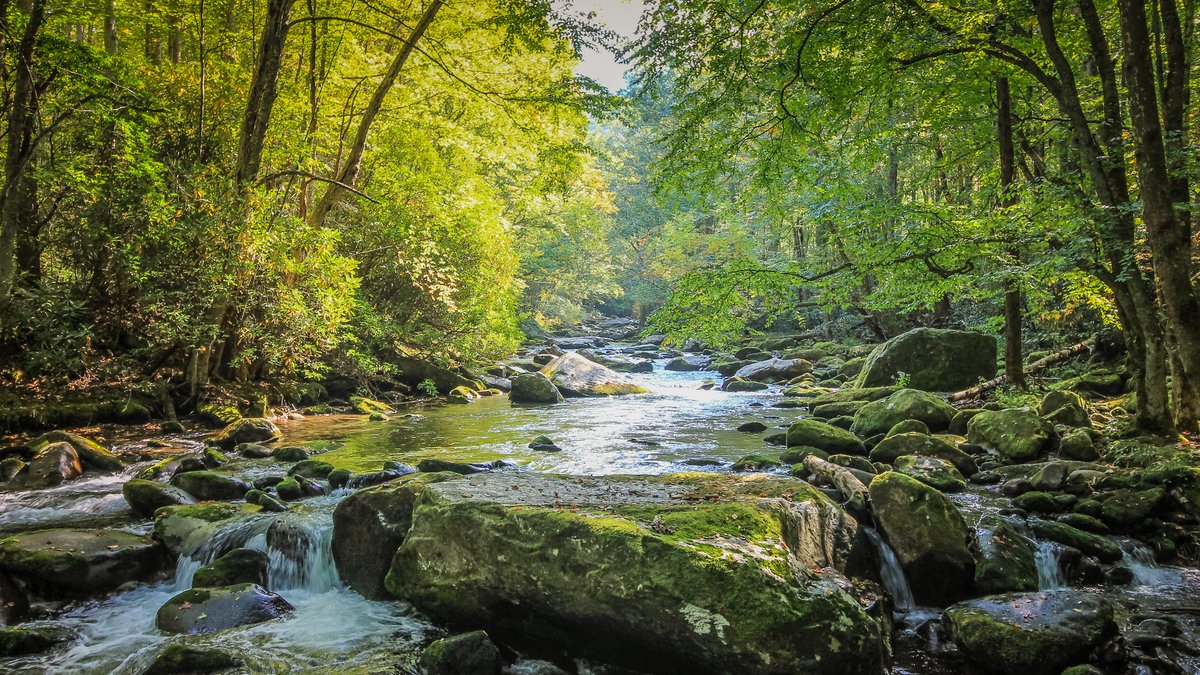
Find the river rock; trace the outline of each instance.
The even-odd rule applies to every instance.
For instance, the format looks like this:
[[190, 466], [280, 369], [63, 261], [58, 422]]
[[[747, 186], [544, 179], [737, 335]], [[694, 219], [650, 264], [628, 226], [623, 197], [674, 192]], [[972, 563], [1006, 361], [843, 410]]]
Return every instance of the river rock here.
[[63, 597], [109, 591], [127, 582], [145, 580], [157, 572], [163, 563], [162, 548], [150, 538], [122, 531], [60, 528], [25, 532], [0, 540], [0, 569], [28, 581], [46, 597]]
[[228, 425], [210, 439], [213, 444], [224, 447], [234, 447], [242, 443], [260, 443], [278, 440], [282, 435], [277, 426], [271, 421], [261, 418], [242, 418]]
[[253, 583], [263, 586], [267, 585], [268, 555], [261, 551], [243, 548], [235, 548], [222, 555], [212, 562], [197, 569], [192, 580], [193, 587], [213, 587], [226, 586], [244, 583]]
[[1058, 675], [1066, 667], [1087, 661], [1092, 651], [1109, 638], [1116, 630], [1112, 606], [1100, 596], [1082, 591], [1059, 591], [1053, 592], [1007, 594], [966, 601], [947, 608], [943, 616], [943, 625], [968, 659], [989, 672], [1037, 675]]
[[763, 382], [786, 381], [812, 372], [813, 367], [811, 362], [801, 359], [783, 359], [775, 357], [744, 366], [734, 373], [734, 377], [757, 382]]
[[923, 483], [943, 492], [958, 492], [966, 489], [966, 482], [961, 473], [950, 462], [937, 457], [913, 455], [904, 455], [897, 458], [894, 463], [896, 471], [916, 479]]
[[237, 445], [234, 449], [237, 453], [244, 457], [249, 458], [259, 459], [272, 457], [275, 451], [273, 448], [256, 443], [242, 443]]
[[823, 422], [811, 419], [801, 419], [795, 421], [788, 427], [786, 439], [789, 447], [807, 446], [814, 447], [829, 453], [838, 453], [860, 455], [865, 454], [865, 449], [861, 440], [850, 432]]
[[1113, 563], [1122, 559], [1123, 554], [1119, 546], [1110, 539], [1106, 537], [1081, 530], [1065, 523], [1043, 520], [1034, 518], [1029, 521], [1030, 528], [1038, 538], [1050, 540], [1076, 549], [1105, 563]]
[[318, 460], [308, 459], [297, 463], [288, 470], [287, 474], [290, 476], [295, 476], [318, 480], [325, 480], [334, 470], [334, 466], [330, 463]]
[[1008, 463], [1022, 463], [1034, 461], [1046, 455], [1052, 445], [1053, 431], [1052, 425], [1026, 409], [1007, 409], [998, 411], [984, 411], [972, 417], [967, 426], [967, 437], [969, 442], [997, 453], [1001, 460]]
[[563, 396], [557, 387], [542, 372], [536, 372], [517, 375], [512, 378], [512, 387], [510, 393], [510, 400], [515, 403], [553, 404], [563, 402]]
[[156, 617], [156, 626], [164, 632], [182, 634], [207, 634], [238, 626], [259, 623], [280, 617], [292, 611], [293, 607], [282, 597], [251, 582], [223, 587], [191, 589], [173, 597], [158, 610]]
[[741, 477], [705, 474], [654, 476], [569, 477], [522, 473], [492, 473], [428, 485], [416, 501], [410, 531], [394, 557], [385, 587], [438, 620], [482, 627], [496, 634], [558, 644], [582, 655], [664, 672], [705, 672], [845, 674], [880, 673], [884, 639], [879, 623], [848, 593], [843, 570], [854, 553], [863, 553], [856, 523], [829, 499], [802, 480], [759, 474]]
[[196, 503], [196, 499], [189, 493], [177, 487], [156, 481], [139, 479], [133, 479], [122, 485], [122, 495], [133, 511], [144, 517], [152, 517], [157, 509], [164, 506]]
[[884, 398], [869, 403], [858, 410], [854, 415], [854, 422], [850, 430], [860, 436], [866, 438], [887, 432], [900, 422], [907, 420], [919, 420], [932, 430], [942, 430], [947, 428], [951, 418], [955, 412], [954, 408], [940, 398], [932, 394], [912, 389], [901, 389]]
[[1072, 391], [1051, 391], [1043, 398], [1038, 407], [1038, 414], [1053, 424], [1062, 424], [1074, 427], [1091, 427], [1091, 422], [1086, 403], [1082, 397]]
[[340, 578], [351, 589], [370, 599], [384, 599], [389, 597], [384, 586], [384, 580], [395, 552], [402, 542], [411, 525], [412, 511], [416, 498], [431, 484], [461, 477], [456, 473], [442, 472], [411, 474], [385, 484], [356, 492], [339, 503], [333, 514], [332, 552]]
[[71, 640], [74, 636], [70, 631], [64, 629], [51, 627], [23, 627], [14, 627], [0, 628], [0, 657], [14, 657], [40, 653], [48, 651], [57, 645]]
[[27, 591], [8, 574], [0, 572], [0, 627], [12, 625], [22, 622], [27, 618], [30, 607], [30, 600]]
[[998, 515], [989, 513], [983, 516], [975, 532], [976, 565], [975, 572], [975, 584], [978, 591], [987, 594], [1036, 591], [1039, 586], [1035, 545], [1014, 526]]
[[969, 596], [973, 588], [975, 562], [967, 546], [970, 533], [958, 509], [945, 495], [913, 478], [896, 472], [885, 472], [872, 480], [868, 489], [878, 525], [897, 555], [918, 603], [942, 606]]
[[867, 387], [891, 384], [904, 374], [908, 376], [907, 386], [920, 390], [943, 392], [965, 389], [995, 377], [997, 349], [996, 338], [980, 333], [929, 328], [916, 328], [894, 338], [875, 348], [868, 357], [856, 382], [857, 387]]
[[424, 650], [417, 663], [425, 675], [498, 675], [502, 666], [501, 655], [499, 650], [484, 631], [476, 631], [448, 637], [434, 641]]
[[157, 655], [154, 661], [141, 675], [177, 675], [184, 673], [195, 675], [224, 671], [244, 665], [241, 660], [224, 651], [213, 648], [193, 646], [182, 643], [172, 643]]
[[51, 431], [32, 441], [31, 446], [35, 452], [42, 446], [52, 443], [65, 442], [74, 448], [84, 466], [93, 469], [101, 471], [117, 471], [124, 468], [124, 462], [117, 456], [94, 441], [82, 436], [63, 431]]
[[236, 477], [205, 470], [176, 473], [171, 479], [170, 484], [183, 490], [199, 500], [236, 500], [244, 498], [245, 494], [252, 488], [250, 484]]
[[763, 382], [748, 380], [744, 378], [734, 376], [723, 381], [721, 388], [724, 391], [733, 393], [762, 391], [768, 389], [769, 385]]
[[580, 397], [648, 393], [647, 389], [635, 383], [626, 377], [604, 366], [590, 361], [574, 352], [567, 352], [544, 366], [540, 372], [544, 375], [566, 396]]
[[707, 356], [695, 355], [686, 355], [672, 359], [666, 363], [663, 370], [682, 372], [694, 372], [708, 369], [712, 363], [712, 358]]
[[63, 442], [53, 442], [42, 446], [29, 464], [25, 487], [32, 489], [47, 488], [77, 479], [83, 475], [83, 467], [77, 452], [70, 444]]
[[216, 530], [229, 526], [232, 522], [245, 520], [255, 517], [262, 511], [261, 507], [251, 504], [236, 504], [225, 502], [212, 502], [191, 505], [169, 506], [161, 508], [154, 515], [154, 538], [163, 543], [175, 555], [190, 553], [209, 540]]
[[961, 475], [972, 476], [977, 471], [974, 459], [965, 452], [940, 438], [917, 432], [908, 432], [889, 436], [877, 444], [870, 452], [870, 459], [875, 462], [894, 463], [899, 457], [907, 455], [938, 458], [950, 462]]

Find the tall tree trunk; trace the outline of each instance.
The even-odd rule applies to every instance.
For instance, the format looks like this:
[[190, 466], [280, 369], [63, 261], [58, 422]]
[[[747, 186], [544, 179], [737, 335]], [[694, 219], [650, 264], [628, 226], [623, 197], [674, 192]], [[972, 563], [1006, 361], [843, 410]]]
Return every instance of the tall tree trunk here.
[[119, 41], [117, 29], [115, 0], [108, 0], [106, 7], [104, 21], [104, 41], [105, 51], [110, 54], [116, 54], [119, 46]]
[[[1167, 325], [1175, 351], [1173, 362], [1181, 367], [1172, 374], [1177, 394], [1174, 411], [1180, 429], [1196, 430], [1200, 419], [1200, 334], [1200, 306], [1192, 282], [1191, 232], [1187, 223], [1179, 218], [1172, 196], [1172, 178], [1169, 172], [1163, 126], [1160, 121], [1156, 85], [1144, 0], [1118, 0], [1124, 48], [1123, 67], [1130, 108], [1130, 117], [1144, 222]], [[1181, 39], [1181, 31], [1173, 30], [1163, 37]], [[1168, 53], [1184, 49], [1182, 45], [1173, 48], [1168, 44]], [[1187, 84], [1178, 76], [1173, 76], [1178, 86]], [[1179, 115], [1172, 100], [1170, 115]], [[1182, 96], [1182, 92], [1174, 92], [1172, 99]]]
[[182, 25], [182, 16], [175, 15], [168, 18], [168, 36], [167, 41], [168, 53], [168, 57], [171, 63], [177, 65], [181, 63], [182, 59], [183, 44]]
[[396, 81], [405, 63], [443, 5], [445, 0], [433, 0], [425, 10], [419, 21], [389, 67], [360, 120], [356, 135], [345, 162], [335, 181], [327, 185], [320, 199], [311, 211], [310, 222], [316, 226], [323, 225], [329, 213], [354, 186], [361, 168], [361, 164], [371, 126], [382, 108], [385, 98]]
[[[28, 21], [16, 50], [11, 98], [8, 110], [4, 183], [0, 191], [0, 307], [6, 306], [10, 300], [16, 273], [16, 243], [23, 224], [21, 219], [29, 214], [25, 176], [33, 160], [37, 119], [36, 108], [37, 103], [34, 81], [34, 52], [37, 38], [45, 19], [45, 0], [33, 0]], [[5, 33], [9, 31], [8, 6], [4, 6], [0, 20]]]
[[256, 180], [261, 164], [262, 155], [273, 106], [278, 94], [278, 85], [282, 62], [282, 55], [289, 27], [289, 16], [295, 0], [269, 0], [266, 19], [246, 107], [242, 122], [235, 174], [238, 184], [243, 186]]
[[[1025, 386], [1022, 339], [1022, 293], [1016, 279], [1009, 278], [1004, 281], [1004, 315], [1005, 373], [1009, 383], [1020, 388]], [[998, 144], [1000, 166], [1001, 208], [1012, 207], [1016, 202], [1013, 188], [1015, 177], [1015, 150], [1013, 138], [1010, 88], [1008, 78], [997, 78], [996, 87], [998, 107], [997, 118]]]

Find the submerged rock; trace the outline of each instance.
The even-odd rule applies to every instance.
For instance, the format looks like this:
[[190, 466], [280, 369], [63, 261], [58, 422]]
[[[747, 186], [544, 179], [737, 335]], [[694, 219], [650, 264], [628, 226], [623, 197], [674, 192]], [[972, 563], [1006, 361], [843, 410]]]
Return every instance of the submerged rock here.
[[492, 473], [428, 485], [416, 500], [410, 531], [394, 557], [386, 588], [441, 621], [480, 626], [510, 637], [558, 644], [582, 654], [651, 670], [760, 673], [879, 673], [885, 640], [879, 624], [848, 591], [848, 580], [836, 571], [863, 552], [856, 522], [812, 486], [791, 478], [762, 475], [739, 477], [704, 474], [680, 474], [651, 477], [572, 477], [519, 473]]
[[228, 586], [187, 590], [173, 597], [158, 610], [156, 617], [156, 626], [163, 632], [185, 634], [207, 634], [238, 626], [259, 623], [280, 617], [292, 611], [293, 607], [283, 598], [252, 582]]
[[200, 647], [179, 643], [169, 644], [156, 658], [154, 662], [141, 675], [177, 675], [181, 673], [198, 674], [216, 672], [231, 669], [244, 665], [241, 660], [224, 651], [213, 648]]
[[439, 639], [430, 644], [421, 654], [418, 664], [426, 675], [499, 675], [502, 663], [500, 651], [483, 630]]
[[602, 365], [592, 362], [574, 352], [567, 352], [544, 366], [540, 372], [544, 375], [566, 396], [598, 396], [648, 393], [647, 389], [635, 383], [627, 377]]
[[153, 480], [133, 479], [122, 485], [122, 495], [133, 511], [145, 517], [151, 517], [157, 509], [165, 506], [196, 503], [196, 499], [192, 495], [180, 488]]
[[74, 634], [64, 629], [45, 627], [9, 627], [0, 629], [0, 657], [13, 657], [39, 653], [47, 651], [57, 645], [72, 639]]
[[942, 606], [969, 596], [973, 590], [975, 562], [967, 546], [970, 533], [958, 509], [945, 495], [913, 478], [896, 472], [886, 472], [874, 478], [869, 485], [870, 498], [878, 524], [897, 555], [918, 603]]
[[1008, 594], [966, 601], [947, 608], [942, 620], [950, 636], [972, 662], [990, 672], [1036, 675], [1058, 675], [1064, 668], [1087, 661], [1091, 652], [1116, 631], [1112, 606], [1098, 595], [1076, 591]]
[[980, 333], [929, 328], [917, 328], [891, 339], [875, 348], [868, 357], [856, 382], [858, 388], [892, 384], [903, 374], [908, 376], [908, 386], [925, 391], [955, 391], [968, 388], [995, 376], [996, 370], [997, 345], [994, 337]]
[[510, 393], [510, 400], [515, 403], [552, 404], [563, 402], [563, 396], [556, 386], [542, 372], [519, 374], [512, 378], [512, 387]]
[[0, 570], [27, 580], [40, 592], [49, 597], [60, 597], [109, 591], [127, 582], [148, 579], [160, 569], [163, 559], [161, 547], [150, 538], [117, 530], [98, 530], [61, 528], [26, 532], [0, 540]]
[[906, 420], [919, 420], [932, 430], [946, 429], [956, 410], [939, 397], [929, 393], [912, 389], [901, 389], [884, 398], [869, 403], [858, 410], [854, 415], [854, 421], [850, 431], [865, 438], [890, 431], [896, 424]]

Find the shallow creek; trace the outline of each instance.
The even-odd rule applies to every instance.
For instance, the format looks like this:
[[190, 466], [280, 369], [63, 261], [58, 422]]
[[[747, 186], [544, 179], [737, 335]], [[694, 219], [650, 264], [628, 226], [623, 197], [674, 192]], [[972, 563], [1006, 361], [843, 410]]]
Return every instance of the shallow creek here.
[[[212, 532], [213, 544], [179, 560], [173, 576], [95, 601], [63, 607], [51, 623], [72, 628], [80, 637], [68, 647], [45, 655], [0, 662], [0, 672], [140, 673], [169, 640], [220, 646], [236, 653], [252, 672], [396, 672], [412, 665], [418, 647], [439, 631], [405, 603], [369, 601], [340, 586], [329, 549], [333, 507], [350, 492], [338, 491], [301, 502], [287, 513], [240, 524], [235, 530]], [[575, 399], [556, 406], [516, 407], [505, 397], [491, 397], [471, 404], [411, 408], [385, 422], [369, 422], [362, 416], [321, 416], [281, 423], [285, 444], [300, 444], [323, 450], [319, 459], [356, 471], [377, 471], [389, 459], [412, 465], [425, 457], [472, 462], [501, 459], [534, 471], [576, 474], [653, 474], [680, 471], [726, 471], [733, 461], [748, 454], [774, 452], [755, 434], [734, 431], [742, 422], [763, 421], [772, 433], [786, 428], [800, 411], [770, 407], [782, 397], [777, 390], [752, 395], [700, 390], [703, 381], [720, 377], [715, 373], [672, 373], [661, 370], [661, 360], [655, 373], [633, 375], [651, 394], [599, 399]], [[240, 545], [268, 552], [270, 585], [298, 610], [283, 619], [206, 636], [180, 638], [162, 635], [154, 626], [155, 612], [169, 597], [190, 587], [191, 574], [223, 545]], [[144, 533], [151, 525], [128, 511], [119, 488], [144, 463], [118, 475], [89, 478], [54, 489], [0, 494], [0, 533], [56, 526], [106, 526]], [[1132, 555], [1136, 586], [1107, 592], [1133, 613], [1171, 613], [1191, 637], [1200, 635], [1200, 572], [1158, 567]], [[938, 612], [913, 606], [901, 619], [895, 673], [970, 672], [951, 654], [945, 654], [922, 626]], [[1004, 503], [994, 493], [976, 488], [956, 498], [969, 522]], [[267, 526], [279, 517], [301, 535], [302, 544], [285, 550], [268, 545]], [[247, 479], [284, 472], [283, 464], [238, 458], [227, 469]], [[109, 430], [119, 452], [144, 449], [155, 436], [127, 428]], [[1055, 576], [1053, 547], [1045, 546], [1038, 557], [1047, 589], [1063, 583]], [[889, 568], [884, 544], [882, 576], [894, 595], [903, 594], [903, 574]], [[541, 453], [526, 447], [533, 437], [545, 434], [564, 449], [558, 453]], [[174, 445], [199, 444], [200, 435], [167, 438]]]

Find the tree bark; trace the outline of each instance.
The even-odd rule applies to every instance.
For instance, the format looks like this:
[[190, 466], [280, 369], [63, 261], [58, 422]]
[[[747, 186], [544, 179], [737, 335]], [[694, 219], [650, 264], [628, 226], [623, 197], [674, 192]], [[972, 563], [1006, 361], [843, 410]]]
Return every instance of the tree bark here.
[[278, 94], [278, 85], [282, 64], [282, 55], [289, 27], [289, 18], [295, 0], [269, 0], [266, 19], [245, 112], [242, 121], [237, 163], [235, 174], [238, 184], [243, 186], [256, 180], [261, 166], [262, 155], [273, 106]]
[[355, 138], [336, 181], [328, 183], [320, 199], [311, 211], [309, 222], [318, 227], [323, 225], [329, 213], [348, 192], [347, 186], [354, 187], [359, 173], [371, 126], [382, 108], [385, 98], [399, 76], [402, 68], [444, 3], [444, 0], [433, 0], [425, 10], [419, 21], [389, 67], [360, 120]]
[[1166, 322], [1175, 351], [1172, 361], [1180, 366], [1173, 374], [1177, 394], [1174, 411], [1176, 424], [1182, 429], [1196, 431], [1198, 422], [1196, 404], [1200, 396], [1200, 306], [1192, 282], [1191, 234], [1189, 226], [1179, 218], [1172, 197], [1172, 180], [1168, 167], [1163, 127], [1160, 120], [1156, 90], [1156, 79], [1151, 54], [1144, 0], [1119, 0], [1124, 51], [1123, 68], [1129, 102], [1131, 126], [1142, 207], [1142, 218], [1153, 255], [1152, 260]]
[[[1022, 294], [1016, 279], [1009, 278], [1004, 281], [1004, 315], [1005, 373], [1009, 383], [1020, 388], [1025, 386], [1022, 337]], [[1001, 191], [1000, 206], [1005, 209], [1017, 203], [1013, 191], [1015, 176], [1015, 150], [1013, 138], [1010, 88], [1008, 78], [997, 78], [996, 86], [998, 109], [997, 115], [998, 151], [1000, 162], [1000, 185]]]
[[115, 0], [108, 0], [106, 7], [104, 21], [104, 41], [105, 51], [110, 54], [116, 54], [119, 46], [119, 40], [117, 30]]

